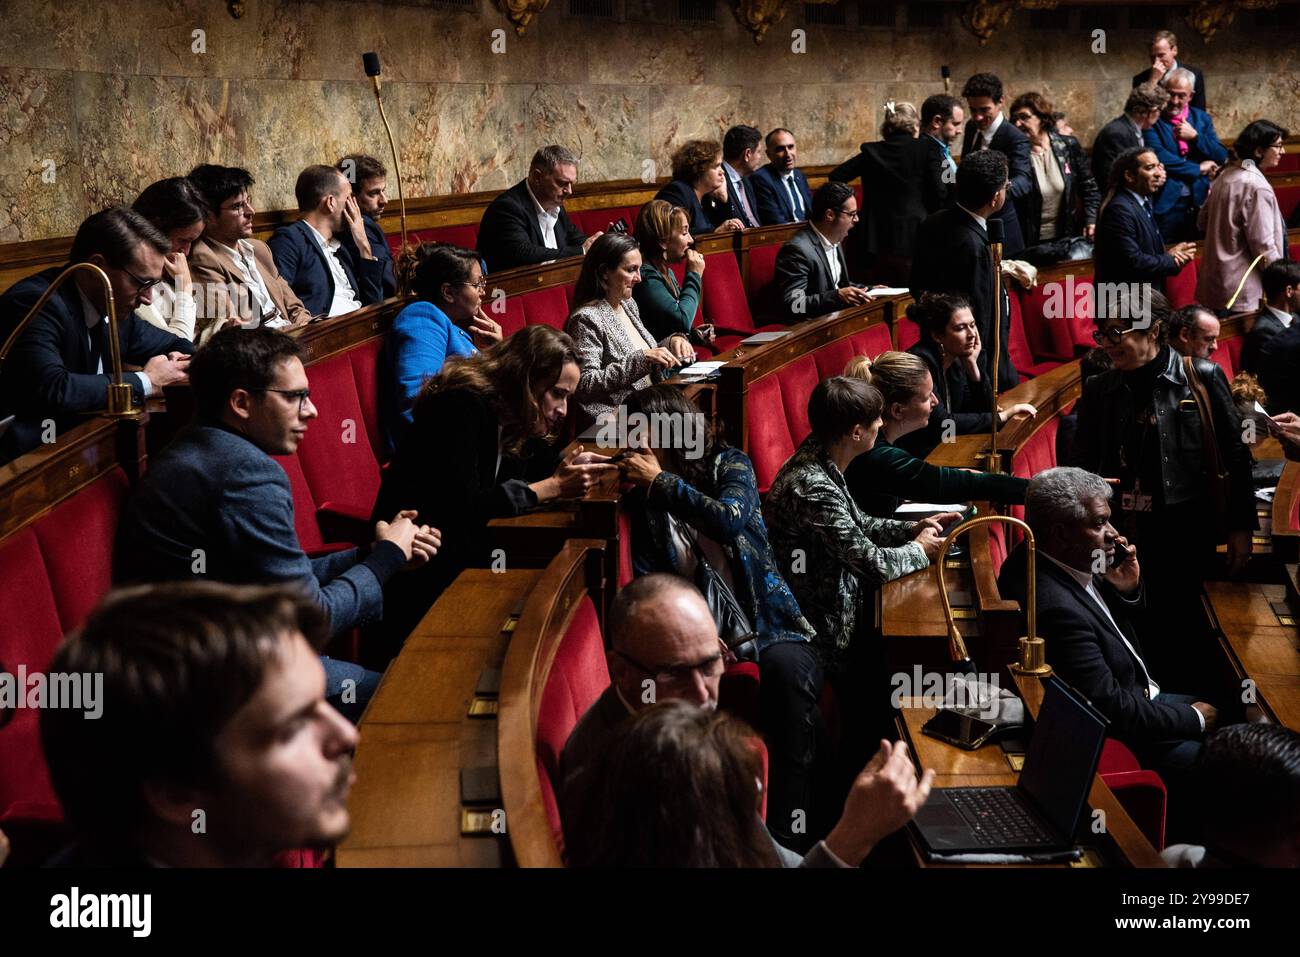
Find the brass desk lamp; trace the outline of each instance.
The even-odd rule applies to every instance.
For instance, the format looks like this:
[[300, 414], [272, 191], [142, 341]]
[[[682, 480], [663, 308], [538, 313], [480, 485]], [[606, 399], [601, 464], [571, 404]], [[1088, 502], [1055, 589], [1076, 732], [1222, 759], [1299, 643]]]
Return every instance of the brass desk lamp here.
[[970, 662], [970, 657], [964, 641], [956, 625], [947, 592], [944, 571], [945, 558], [951, 546], [958, 536], [983, 525], [1002, 523], [1022, 528], [1026, 537], [1027, 554], [1026, 613], [1027, 635], [1020, 639], [1020, 660], [1008, 667], [1017, 674], [1043, 676], [1051, 674], [1052, 670], [1045, 660], [1045, 641], [1036, 635], [1036, 545], [1032, 531], [1026, 523], [1011, 516], [988, 515], [975, 518], [958, 526], [945, 537], [933, 566], [936, 570], [939, 593], [949, 637], [950, 652], [954, 661]]
[[133, 408], [133, 397], [131, 385], [124, 382], [117, 329], [117, 321], [114, 298], [109, 278], [101, 268], [89, 262], [81, 262], [70, 265], [59, 274], [22, 319], [0, 348], [0, 368], [21, 335], [55, 291], [73, 274], [82, 270], [90, 271], [98, 277], [103, 285], [108, 322], [109, 361], [112, 371], [107, 397], [107, 409], [93, 414], [122, 418], [139, 416], [144, 409]]

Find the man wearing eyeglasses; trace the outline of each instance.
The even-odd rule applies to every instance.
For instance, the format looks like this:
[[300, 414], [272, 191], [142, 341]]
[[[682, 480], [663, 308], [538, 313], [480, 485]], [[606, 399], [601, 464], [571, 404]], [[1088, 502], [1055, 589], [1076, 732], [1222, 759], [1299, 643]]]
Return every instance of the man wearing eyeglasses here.
[[[379, 521], [369, 549], [350, 548], [310, 559], [304, 551], [296, 533], [293, 495], [285, 470], [270, 457], [294, 454], [316, 413], [297, 340], [271, 329], [227, 330], [218, 334], [197, 354], [191, 371], [196, 420], [152, 460], [121, 517], [114, 552], [114, 579], [117, 584], [151, 583], [204, 578], [235, 584], [293, 583], [327, 613], [331, 639], [383, 616], [385, 583], [404, 567], [419, 567], [436, 553], [442, 541], [438, 530], [415, 523], [415, 511], [400, 511], [391, 522]], [[380, 676], [348, 663], [326, 659], [327, 696], [347, 717], [358, 719]]]
[[[607, 628], [611, 643], [606, 655], [613, 683], [578, 721], [561, 754], [561, 815], [567, 833], [589, 820], [587, 803], [596, 787], [592, 777], [599, 755], [613, 743], [626, 717], [668, 700], [687, 701], [710, 711], [717, 708], [720, 677], [727, 666], [727, 654], [708, 607], [694, 583], [673, 574], [657, 573], [639, 577], [619, 592], [610, 609]], [[928, 770], [919, 781], [905, 744], [882, 743], [879, 751], [855, 779], [835, 827], [803, 857], [776, 845], [785, 866], [857, 867], [881, 838], [904, 825], [926, 799], [934, 773]]]
[[[80, 271], [60, 285], [21, 335], [0, 370], [0, 420], [14, 414], [15, 420], [0, 440], [0, 462], [6, 462], [44, 443], [53, 443], [88, 414], [106, 409], [113, 358], [104, 285], [91, 271]], [[142, 371], [124, 374], [123, 381], [131, 386], [135, 405], [168, 385], [184, 382], [192, 343], [153, 326], [134, 315], [138, 306], [152, 302], [152, 291], [163, 278], [164, 257], [170, 248], [169, 240], [139, 214], [125, 207], [111, 207], [88, 218], [79, 228], [70, 254], [71, 263], [91, 263], [104, 271], [111, 287], [117, 323], [118, 353], [123, 363], [139, 366]], [[0, 342], [5, 341], [66, 266], [57, 266], [21, 280], [0, 297]]]
[[788, 320], [794, 322], [817, 317], [845, 307], [867, 303], [869, 299], [866, 289], [851, 282], [842, 243], [858, 219], [858, 204], [853, 188], [844, 183], [826, 182], [814, 193], [808, 224], [786, 242], [778, 253], [775, 265], [776, 279]]

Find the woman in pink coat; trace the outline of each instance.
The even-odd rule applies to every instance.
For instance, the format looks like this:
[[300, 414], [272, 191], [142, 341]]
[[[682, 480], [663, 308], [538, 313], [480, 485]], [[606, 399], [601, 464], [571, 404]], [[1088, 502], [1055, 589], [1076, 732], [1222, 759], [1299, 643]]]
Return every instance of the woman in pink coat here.
[[1197, 302], [1211, 309], [1234, 312], [1255, 312], [1263, 291], [1260, 276], [1264, 265], [1287, 254], [1286, 228], [1275, 194], [1263, 172], [1278, 164], [1288, 131], [1265, 119], [1250, 123], [1235, 140], [1236, 158], [1217, 176], [1199, 216], [1198, 225], [1206, 234], [1205, 253], [1198, 269]]

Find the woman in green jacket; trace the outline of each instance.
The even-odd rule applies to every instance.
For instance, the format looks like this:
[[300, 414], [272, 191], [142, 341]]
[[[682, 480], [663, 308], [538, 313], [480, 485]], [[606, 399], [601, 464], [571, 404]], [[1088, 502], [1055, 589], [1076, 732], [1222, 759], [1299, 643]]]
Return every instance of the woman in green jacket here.
[[1023, 503], [1028, 480], [1019, 477], [935, 466], [908, 453], [894, 444], [899, 437], [926, 426], [937, 401], [932, 376], [925, 362], [918, 355], [888, 350], [873, 360], [861, 355], [850, 360], [844, 375], [866, 379], [880, 391], [884, 399], [883, 424], [874, 447], [851, 463], [845, 476], [852, 497], [863, 512], [878, 517], [891, 517], [904, 499], [941, 504], [982, 500], [1018, 504]]
[[[676, 333], [691, 336], [693, 323], [702, 299], [702, 277], [705, 267], [704, 257], [693, 248], [687, 211], [664, 200], [651, 200], [640, 209], [634, 232], [642, 253], [641, 282], [634, 287], [633, 294], [643, 323], [658, 341]], [[685, 278], [680, 287], [669, 265], [685, 260]]]

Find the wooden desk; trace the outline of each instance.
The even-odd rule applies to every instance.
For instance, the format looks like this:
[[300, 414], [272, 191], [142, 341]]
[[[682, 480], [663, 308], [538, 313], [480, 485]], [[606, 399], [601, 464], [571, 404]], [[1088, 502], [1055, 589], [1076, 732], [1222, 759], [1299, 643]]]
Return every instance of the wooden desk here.
[[[1015, 785], [1019, 774], [1012, 769], [1000, 747], [995, 744], [973, 751], [967, 751], [922, 734], [921, 727], [937, 710], [933, 707], [922, 705], [914, 699], [904, 699], [898, 724], [900, 735], [909, 742], [922, 768], [933, 768], [936, 772], [934, 787], [990, 787]], [[1123, 809], [1113, 793], [1098, 776], [1094, 778], [1088, 801], [1090, 808], [1103, 811], [1107, 830], [1102, 834], [1089, 834], [1082, 844], [1086, 854], [1079, 862], [1057, 865], [940, 865], [927, 863], [913, 837], [913, 849], [918, 864], [923, 867], [969, 867], [978, 868], [1020, 866], [1092, 867], [1101, 866], [1139, 867], [1165, 867], [1158, 853]], [[1026, 702], [1032, 714], [1037, 710]]]
[[497, 761], [497, 723], [495, 713], [471, 718], [469, 711], [484, 670], [502, 668], [514, 621], [542, 573], [540, 569], [513, 569], [499, 574], [483, 568], [464, 571], [435, 603], [389, 667], [360, 724], [360, 740], [355, 763], [357, 779], [349, 801], [353, 830], [336, 851], [337, 866], [461, 866], [502, 867], [503, 840], [494, 834], [462, 836], [461, 771], [483, 768], [495, 773]]
[[1300, 627], [1285, 624], [1281, 616], [1292, 611], [1287, 604], [1287, 588], [1283, 585], [1231, 582], [1206, 582], [1204, 586], [1208, 612], [1219, 636], [1220, 645], [1239, 679], [1253, 681], [1258, 705], [1272, 720], [1294, 730], [1300, 730]]

